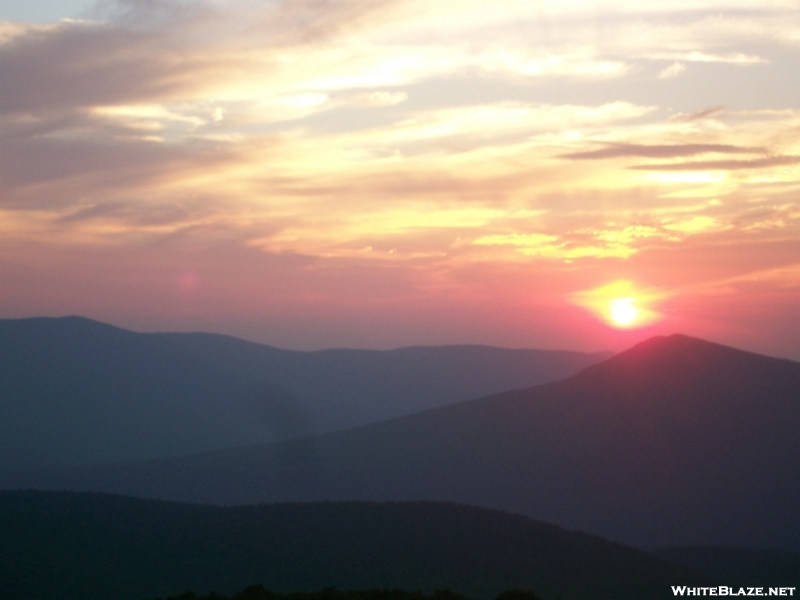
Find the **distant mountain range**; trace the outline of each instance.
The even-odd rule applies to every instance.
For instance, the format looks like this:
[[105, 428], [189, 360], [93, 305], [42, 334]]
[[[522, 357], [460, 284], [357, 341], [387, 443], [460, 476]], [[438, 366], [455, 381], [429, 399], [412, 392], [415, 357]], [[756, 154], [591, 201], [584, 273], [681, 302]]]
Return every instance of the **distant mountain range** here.
[[710, 585], [713, 579], [658, 557], [581, 533], [570, 532], [516, 515], [472, 507], [440, 503], [329, 503], [220, 507], [181, 504], [106, 495], [33, 492], [0, 492], [0, 593], [5, 600], [139, 600], [178, 594], [188, 589], [206, 595], [212, 590], [227, 595], [257, 582], [274, 591], [311, 591], [330, 586], [345, 590], [387, 589], [421, 590], [428, 593], [445, 588], [478, 600], [492, 598], [512, 588], [531, 590], [545, 600], [653, 600], [672, 598], [671, 585]]
[[413, 347], [388, 351], [330, 350], [315, 352], [288, 351], [215, 334], [139, 334], [79, 317], [0, 320], [0, 470], [62, 464], [88, 464], [182, 455], [279, 440], [361, 425], [493, 393], [561, 379], [605, 358], [608, 354], [503, 349], [481, 346]]
[[7, 488], [75, 489], [124, 493], [144, 497], [227, 504], [327, 500], [428, 500], [451, 501], [511, 511], [642, 548], [707, 545], [800, 550], [800, 363], [752, 354], [684, 336], [655, 337], [563, 381], [468, 401], [350, 430], [188, 457], [81, 468], [6, 474], [0, 483]]

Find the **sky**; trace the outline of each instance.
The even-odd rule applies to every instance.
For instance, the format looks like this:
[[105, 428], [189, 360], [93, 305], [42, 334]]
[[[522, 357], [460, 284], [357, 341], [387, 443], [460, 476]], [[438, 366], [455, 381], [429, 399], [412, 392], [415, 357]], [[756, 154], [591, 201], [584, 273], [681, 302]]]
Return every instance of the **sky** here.
[[800, 0], [691, 1], [485, 0], [57, 0], [20, 3], [1, 0], [0, 5], [0, 318], [78, 314], [139, 331], [213, 331], [294, 349], [472, 343], [512, 347], [618, 351], [650, 336], [678, 332], [775, 356], [800, 358]]

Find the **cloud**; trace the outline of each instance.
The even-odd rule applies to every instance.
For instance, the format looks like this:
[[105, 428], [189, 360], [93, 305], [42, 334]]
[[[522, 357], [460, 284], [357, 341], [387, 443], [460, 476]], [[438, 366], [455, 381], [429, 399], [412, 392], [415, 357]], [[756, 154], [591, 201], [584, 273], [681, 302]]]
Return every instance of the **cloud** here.
[[649, 224], [636, 223], [632, 224], [601, 227], [587, 227], [561, 232], [557, 235], [553, 233], [516, 233], [494, 234], [479, 237], [473, 240], [472, 244], [478, 246], [504, 246], [513, 248], [520, 255], [570, 261], [575, 259], [598, 258], [616, 258], [627, 259], [655, 244], [662, 247], [664, 243], [673, 244], [678, 243], [690, 236], [733, 229], [732, 225], [724, 224], [715, 218], [704, 215], [697, 215], [686, 218], [669, 216]]
[[[732, 113], [719, 120], [720, 106], [664, 120], [665, 108], [631, 99], [627, 79], [645, 60], [738, 64], [761, 68], [742, 40], [741, 19], [717, 3], [719, 15], [690, 5], [680, 15], [664, 4], [620, 3], [612, 12], [590, 4], [546, 2], [534, 11], [514, 2], [464, 2], [455, 13], [447, 3], [338, 0], [171, 2], [119, 2], [92, 21], [60, 23], [52, 26], [0, 25], [0, 80], [0, 106], [0, 203], [22, 223], [30, 215], [38, 236], [50, 226], [61, 235], [73, 228], [74, 238], [128, 241], [141, 236], [220, 235], [269, 252], [353, 258], [398, 255], [421, 257], [513, 255], [577, 261], [601, 257], [624, 260], [698, 233], [688, 220], [658, 221], [712, 194], [726, 201], [719, 215], [704, 203], [698, 211], [723, 224], [757, 193], [727, 179], [715, 187], [690, 177], [660, 180], [639, 171], [689, 171], [725, 165], [740, 169], [795, 165], [796, 114]], [[748, 17], [758, 39], [768, 40], [784, 13], [775, 3]], [[619, 158], [677, 159], [688, 157], [704, 160], [628, 167], [603, 160]]]
[[718, 117], [723, 112], [725, 107], [721, 106], [714, 106], [687, 114], [679, 113], [670, 117], [670, 121], [674, 122], [685, 123]]
[[732, 228], [732, 226], [722, 224], [715, 218], [705, 215], [700, 215], [678, 221], [666, 220], [663, 225], [664, 229], [671, 231], [687, 234], [693, 234], [704, 233], [712, 231], [718, 231]]
[[405, 92], [375, 91], [353, 95], [346, 99], [346, 102], [350, 103], [356, 106], [373, 107], [379, 107], [394, 106], [406, 101], [409, 95]]
[[[33, 139], [6, 141], [0, 146], [0, 180], [5, 191], [34, 192], [38, 189], [45, 190], [47, 185], [52, 184], [66, 193], [71, 184], [84, 185], [89, 189], [94, 185], [99, 192], [107, 185], [120, 186], [124, 189], [135, 182], [144, 185], [167, 176], [177, 179], [187, 170], [202, 172], [211, 166], [227, 164], [236, 154], [232, 148], [200, 141], [194, 144], [177, 147], [138, 141], [118, 143], [100, 144], [84, 139]], [[55, 189], [50, 191], [54, 199], [60, 195]]]
[[591, 47], [577, 47], [570, 49], [560, 49], [556, 52], [550, 51], [533, 53], [528, 50], [493, 49], [489, 47], [473, 58], [468, 57], [463, 61], [465, 67], [474, 65], [488, 74], [509, 74], [524, 78], [561, 77], [583, 79], [603, 79], [620, 77], [627, 73], [630, 67], [625, 61], [599, 58]]
[[800, 156], [770, 156], [761, 158], [746, 160], [732, 160], [702, 161], [675, 163], [636, 165], [628, 167], [629, 169], [655, 171], [707, 171], [722, 170], [726, 171], [756, 169], [793, 165], [800, 163]]
[[627, 245], [615, 242], [605, 243], [590, 243], [565, 240], [557, 236], [542, 234], [498, 234], [480, 237], [473, 241], [473, 245], [482, 246], [513, 246], [516, 252], [524, 256], [571, 262], [576, 259], [597, 258], [619, 258], [626, 259], [636, 253], [635, 249]]
[[765, 148], [751, 147], [745, 147], [726, 144], [675, 144], [651, 145], [616, 143], [597, 150], [572, 153], [562, 155], [560, 157], [581, 160], [593, 160], [628, 157], [671, 158], [711, 153], [728, 154], [742, 154], [763, 153]]
[[[655, 107], [637, 105], [625, 102], [613, 102], [597, 106], [532, 104], [520, 102], [499, 102], [490, 104], [472, 105], [425, 111], [419, 111], [413, 116], [366, 134], [363, 139], [373, 139], [382, 146], [390, 143], [413, 151], [411, 146], [430, 148], [430, 143], [437, 143], [443, 140], [460, 140], [456, 147], [461, 152], [489, 145], [514, 143], [538, 134], [603, 126], [635, 119], [654, 111]], [[436, 145], [434, 150], [443, 151], [442, 146]]]
[[769, 62], [762, 57], [755, 55], [749, 55], [738, 52], [734, 52], [722, 54], [694, 50], [685, 52], [667, 52], [650, 54], [645, 57], [652, 60], [671, 60], [676, 61], [659, 74], [659, 78], [668, 78], [676, 76], [685, 70], [684, 62], [711, 63], [722, 63], [740, 65], [751, 65], [759, 63]]
[[[49, 26], [4, 25], [0, 50], [0, 80], [15, 83], [0, 89], [0, 113], [29, 115], [48, 122], [56, 132], [66, 114], [82, 113], [104, 107], [168, 104], [171, 112], [213, 101], [235, 121], [240, 108], [244, 121], [259, 123], [259, 106], [287, 98], [347, 92], [354, 99], [372, 98], [373, 106], [393, 106], [405, 91], [374, 89], [405, 85], [435, 78], [480, 74], [486, 77], [521, 82], [545, 78], [596, 79], [625, 77], [631, 67], [614, 45], [630, 37], [614, 34], [601, 45], [587, 41], [586, 33], [601, 25], [612, 30], [634, 26], [629, 21], [649, 12], [627, 4], [622, 13], [585, 18], [576, 7], [547, 6], [556, 20], [564, 18], [557, 39], [515, 34], [508, 24], [519, 18], [539, 31], [546, 25], [538, 13], [521, 12], [513, 3], [504, 2], [488, 11], [483, 3], [469, 3], [447, 19], [447, 27], [436, 35], [424, 34], [432, 27], [442, 30], [441, 7], [404, 0], [369, 2], [358, 0], [289, 0], [265, 3], [236, 0], [229, 2], [182, 2], [163, 0], [129, 0], [107, 3], [95, 21], [67, 22]], [[689, 60], [756, 61], [740, 53], [710, 53], [700, 49], [677, 53]], [[268, 122], [297, 119], [319, 112], [311, 109], [264, 118]], [[656, 24], [636, 22], [636, 27], [660, 32]], [[512, 31], [498, 43], [498, 31]], [[663, 61], [665, 52], [654, 57]]]
[[301, 58], [347, 27], [384, 9], [390, 2], [331, 1], [327, 2], [299, 1], [253, 4], [233, 2], [228, 5], [137, 0], [107, 4], [97, 21], [70, 21], [48, 26], [3, 26], [0, 48], [0, 80], [15, 83], [0, 88], [0, 114], [83, 110], [91, 107], [205, 100], [227, 90], [242, 98], [237, 89], [247, 92], [270, 80], [281, 82], [288, 93], [292, 80], [308, 75], [302, 71], [291, 77], [283, 63], [289, 49]]
[[483, 236], [471, 242], [476, 245], [509, 245], [523, 248], [536, 248], [549, 245], [559, 240], [558, 236], [536, 233], [529, 233], [523, 234], [514, 233], [510, 234], [498, 234]]
[[14, 83], [0, 88], [0, 113], [38, 114], [44, 111], [68, 111], [122, 102], [162, 100], [193, 84], [193, 79], [209, 74], [209, 65], [187, 64], [161, 46], [164, 39], [164, 34], [129, 30], [104, 24], [84, 23], [64, 23], [42, 31], [34, 29], [26, 35], [21, 35], [0, 47], [0, 80]]
[[668, 79], [675, 78], [686, 70], [685, 64], [680, 62], [674, 62], [673, 64], [665, 68], [659, 72], [658, 77], [660, 79]]

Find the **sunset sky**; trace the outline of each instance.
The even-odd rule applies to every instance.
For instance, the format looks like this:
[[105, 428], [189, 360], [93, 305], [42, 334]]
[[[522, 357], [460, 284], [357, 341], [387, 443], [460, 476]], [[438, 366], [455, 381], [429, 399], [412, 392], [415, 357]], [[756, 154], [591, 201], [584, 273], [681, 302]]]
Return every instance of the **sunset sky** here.
[[212, 330], [287, 348], [387, 348], [416, 344], [478, 343], [515, 347], [620, 350], [652, 335], [677, 332], [800, 361], [800, 1], [377, 0], [1, 1], [0, 6], [0, 318], [77, 314], [140, 331]]

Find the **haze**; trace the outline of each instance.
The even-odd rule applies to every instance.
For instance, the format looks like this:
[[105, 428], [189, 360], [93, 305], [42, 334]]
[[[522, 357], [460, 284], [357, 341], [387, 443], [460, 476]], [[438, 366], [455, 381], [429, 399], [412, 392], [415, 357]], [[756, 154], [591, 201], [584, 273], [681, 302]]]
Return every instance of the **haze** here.
[[[134, 0], [128, 1], [0, 4], [0, 318], [78, 314], [142, 331], [211, 330], [288, 348], [362, 347], [385, 348], [411, 344], [482, 343], [502, 346], [618, 350], [653, 335], [676, 331], [764, 353], [800, 359], [800, 93], [800, 10], [796, 1], [616, 2], [353, 0], [207, 1]], [[616, 328], [602, 318], [601, 291], [611, 289], [647, 320]]]

